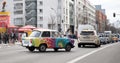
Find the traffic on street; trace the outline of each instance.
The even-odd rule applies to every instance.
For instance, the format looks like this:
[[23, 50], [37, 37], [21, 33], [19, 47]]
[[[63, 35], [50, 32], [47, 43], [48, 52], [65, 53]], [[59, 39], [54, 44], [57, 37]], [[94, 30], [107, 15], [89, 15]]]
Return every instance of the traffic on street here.
[[119, 16], [120, 14], [119, 10], [120, 2], [119, 0], [0, 0], [0, 63], [120, 63], [120, 33], [120, 20]]
[[119, 52], [120, 53], [119, 49], [120, 45], [120, 42], [107, 44], [105, 45], [101, 45], [101, 47], [97, 48], [93, 46], [87, 46], [80, 48], [77, 47], [77, 41], [75, 41], [75, 45], [76, 47], [74, 48], [69, 52], [64, 51], [64, 49], [60, 49], [59, 51], [55, 52], [54, 49], [47, 49], [46, 52], [40, 52], [37, 50], [36, 50], [33, 52], [31, 52], [25, 48], [20, 45], [20, 44], [9, 47], [0, 48], [0, 63], [118, 63], [120, 62], [119, 58], [120, 58]]

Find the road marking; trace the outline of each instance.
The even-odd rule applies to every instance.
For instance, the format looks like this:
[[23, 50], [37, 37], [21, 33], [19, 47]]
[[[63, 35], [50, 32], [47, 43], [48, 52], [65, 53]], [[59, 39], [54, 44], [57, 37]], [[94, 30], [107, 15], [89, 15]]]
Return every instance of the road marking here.
[[116, 44], [111, 44], [98, 49], [86, 54], [76, 58], [66, 63], [74, 63], [80, 60], [81, 60], [86, 57], [92, 54], [97, 52], [110, 46], [112, 46], [117, 44], [119, 43], [114, 43]]

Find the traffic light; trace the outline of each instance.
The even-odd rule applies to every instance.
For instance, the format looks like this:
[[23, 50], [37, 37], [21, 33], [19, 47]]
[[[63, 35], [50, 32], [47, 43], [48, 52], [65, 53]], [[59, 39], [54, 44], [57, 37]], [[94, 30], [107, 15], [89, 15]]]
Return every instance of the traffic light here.
[[116, 17], [116, 15], [117, 14], [113, 13], [113, 17]]

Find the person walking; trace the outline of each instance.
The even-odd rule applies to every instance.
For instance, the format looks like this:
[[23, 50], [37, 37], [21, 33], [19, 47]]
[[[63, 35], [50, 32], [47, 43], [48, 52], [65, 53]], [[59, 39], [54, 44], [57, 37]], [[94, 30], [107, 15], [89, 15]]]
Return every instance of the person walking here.
[[1, 32], [0, 34], [0, 45], [2, 40], [1, 37]]
[[16, 37], [14, 32], [12, 32], [11, 35], [11, 40], [13, 44], [15, 43], [15, 39]]
[[7, 32], [5, 32], [4, 37], [5, 42], [4, 40], [5, 44], [9, 43], [9, 36]]
[[1, 43], [4, 43], [4, 33], [2, 31], [1, 36]]

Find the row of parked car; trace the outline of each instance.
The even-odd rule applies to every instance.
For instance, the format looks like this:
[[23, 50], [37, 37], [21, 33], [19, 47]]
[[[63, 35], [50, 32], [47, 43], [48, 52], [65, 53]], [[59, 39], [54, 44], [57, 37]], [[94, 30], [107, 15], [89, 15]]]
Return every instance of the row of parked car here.
[[114, 34], [116, 33], [110, 34], [100, 33], [98, 34], [99, 38], [99, 39], [102, 45], [103, 44], [112, 43], [120, 41], [120, 34]]

